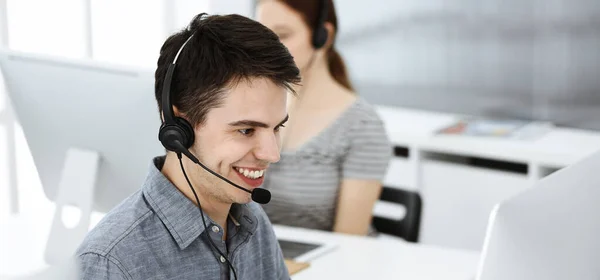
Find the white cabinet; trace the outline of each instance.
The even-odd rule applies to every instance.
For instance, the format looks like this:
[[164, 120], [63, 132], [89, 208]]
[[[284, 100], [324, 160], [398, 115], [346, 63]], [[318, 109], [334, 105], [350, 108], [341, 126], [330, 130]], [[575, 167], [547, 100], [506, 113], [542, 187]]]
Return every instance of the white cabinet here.
[[[496, 204], [530, 187], [538, 180], [561, 168], [579, 161], [600, 149], [600, 133], [593, 131], [555, 127], [536, 138], [523, 140], [495, 137], [483, 137], [452, 135], [440, 135], [436, 132], [450, 125], [466, 116], [387, 106], [377, 106], [377, 110], [385, 124], [389, 138], [396, 147], [395, 151], [397, 155], [391, 162], [384, 180], [385, 186], [418, 191], [421, 195], [423, 205], [419, 237], [421, 243], [466, 249], [481, 250], [485, 236], [490, 213]], [[378, 202], [373, 212], [378, 215], [400, 218], [405, 214], [405, 209], [399, 206]]]

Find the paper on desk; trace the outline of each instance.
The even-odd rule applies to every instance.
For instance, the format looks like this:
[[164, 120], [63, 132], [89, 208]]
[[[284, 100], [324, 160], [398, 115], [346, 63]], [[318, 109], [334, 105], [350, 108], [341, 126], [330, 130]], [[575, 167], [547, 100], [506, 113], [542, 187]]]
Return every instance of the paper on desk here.
[[549, 131], [554, 126], [548, 122], [504, 119], [465, 118], [457, 122], [438, 131], [437, 134], [454, 135], [491, 137], [511, 139], [532, 140], [539, 138]]

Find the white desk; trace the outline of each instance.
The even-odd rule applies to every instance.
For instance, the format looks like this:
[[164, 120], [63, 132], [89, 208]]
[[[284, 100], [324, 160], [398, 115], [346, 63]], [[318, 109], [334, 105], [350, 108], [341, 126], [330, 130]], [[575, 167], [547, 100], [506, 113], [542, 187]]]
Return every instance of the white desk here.
[[[299, 236], [303, 239], [311, 239], [328, 242], [334, 242], [338, 244], [336, 249], [311, 261], [310, 267], [294, 275], [292, 280], [315, 279], [424, 279], [469, 280], [474, 278], [479, 258], [478, 252], [449, 249], [410, 243], [395, 239], [384, 239], [336, 234], [305, 229], [293, 228], [276, 225], [275, 230], [278, 237], [293, 239]], [[3, 239], [0, 275], [11, 276], [25, 275], [40, 271], [47, 267], [43, 261], [43, 252], [48, 234], [50, 223], [38, 222], [32, 222], [31, 217], [23, 217], [23, 221], [14, 218], [10, 224], [3, 224], [0, 232]], [[93, 225], [100, 219], [102, 215], [94, 215]], [[34, 220], [38, 220], [46, 214], [41, 213]]]
[[[600, 150], [600, 132], [569, 128], [557, 127], [549, 128], [546, 133], [529, 140], [524, 140], [453, 135], [438, 135], [437, 131], [454, 123], [465, 116], [453, 114], [386, 106], [377, 106], [377, 110], [385, 124], [390, 139], [401, 153], [392, 160], [384, 181], [384, 186], [413, 190], [419, 192], [424, 202], [422, 211], [419, 238], [422, 243], [464, 249], [478, 250], [483, 244], [489, 217], [494, 205], [531, 187], [534, 183], [555, 171], [579, 161]], [[374, 209], [377, 216], [404, 216], [400, 211], [383, 207], [379, 201]]]
[[281, 238], [290, 239], [301, 235], [302, 240], [311, 239], [321, 242], [333, 242], [338, 244], [337, 248], [311, 261], [308, 268], [292, 276], [292, 280], [319, 279], [397, 279], [417, 280], [424, 279], [467, 280], [474, 279], [479, 259], [479, 252], [456, 250], [406, 242], [399, 239], [382, 239], [371, 237], [362, 237], [288, 227], [276, 225], [275, 230], [277, 236]]
[[545, 134], [534, 140], [515, 140], [499, 138], [452, 135], [436, 135], [437, 131], [456, 122], [465, 116], [454, 114], [435, 112], [397, 107], [381, 106], [376, 106], [377, 110], [384, 122], [389, 136], [394, 145], [411, 147], [426, 151], [431, 151], [471, 156], [477, 156], [495, 159], [528, 163], [533, 162], [545, 166], [564, 167], [572, 164], [600, 150], [600, 132], [573, 128], [555, 127], [548, 130]]

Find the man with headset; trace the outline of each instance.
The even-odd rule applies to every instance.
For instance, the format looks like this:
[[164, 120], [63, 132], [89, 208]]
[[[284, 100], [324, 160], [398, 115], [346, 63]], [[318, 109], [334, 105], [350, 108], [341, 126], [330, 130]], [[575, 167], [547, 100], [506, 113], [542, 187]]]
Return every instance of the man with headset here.
[[82, 279], [231, 279], [290, 279], [280, 249], [269, 220], [258, 203], [269, 203], [271, 193], [259, 187], [268, 173], [268, 165], [279, 160], [280, 145], [279, 130], [287, 120], [286, 91], [293, 91], [292, 87], [300, 81], [299, 72], [292, 57], [273, 32], [259, 23], [239, 15], [209, 16], [201, 14], [193, 19], [189, 27], [169, 37], [162, 46], [155, 74], [155, 93], [163, 123], [157, 136], [167, 151], [167, 155], [154, 158], [145, 181], [141, 188], [109, 213], [86, 237], [77, 254]]

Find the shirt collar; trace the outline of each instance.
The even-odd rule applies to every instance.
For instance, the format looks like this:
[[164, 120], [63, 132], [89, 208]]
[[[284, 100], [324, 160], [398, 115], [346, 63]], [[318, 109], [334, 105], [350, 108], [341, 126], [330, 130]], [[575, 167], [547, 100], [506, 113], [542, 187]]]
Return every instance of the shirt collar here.
[[[205, 229], [200, 212], [195, 204], [181, 193], [160, 171], [165, 163], [165, 156], [155, 157], [149, 167], [149, 171], [142, 187], [142, 191], [150, 206], [161, 220], [179, 246], [182, 250], [191, 244]], [[229, 213], [230, 218], [233, 218], [234, 224], [239, 225], [241, 230], [246, 230], [253, 234], [255, 232], [258, 222], [256, 216], [252, 213], [247, 205], [233, 204]], [[205, 214], [204, 215], [205, 220], [208, 227], [216, 223]]]

